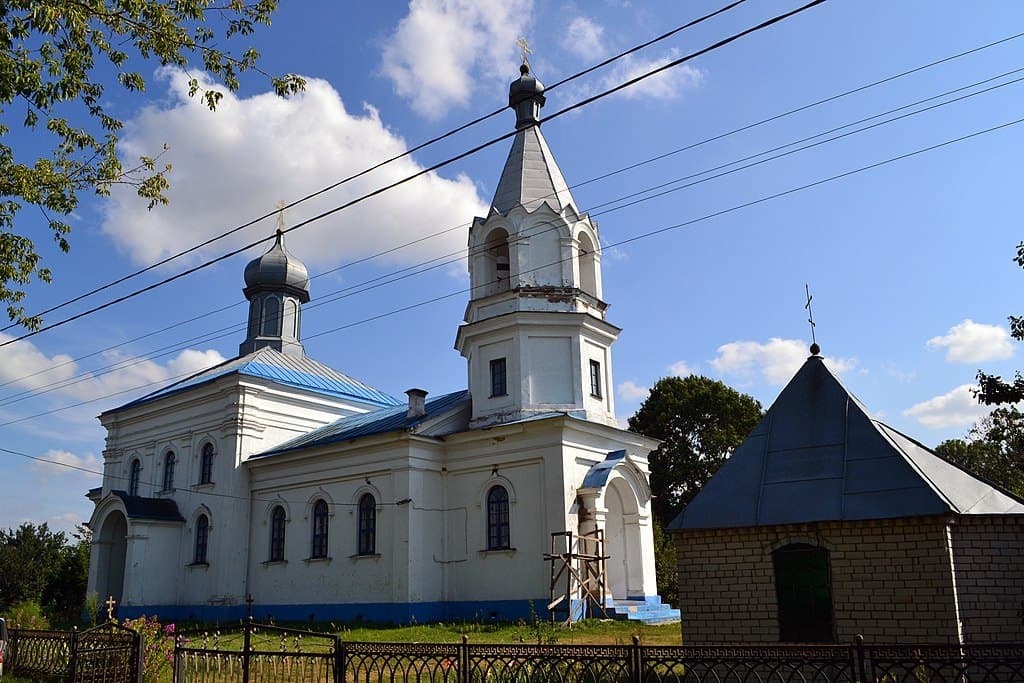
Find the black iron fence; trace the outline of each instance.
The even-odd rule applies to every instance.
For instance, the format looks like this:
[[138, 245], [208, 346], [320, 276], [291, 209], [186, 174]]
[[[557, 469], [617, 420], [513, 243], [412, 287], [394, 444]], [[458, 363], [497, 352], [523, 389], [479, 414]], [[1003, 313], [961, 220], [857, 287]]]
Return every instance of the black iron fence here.
[[76, 683], [138, 683], [141, 679], [142, 643], [139, 633], [113, 622], [108, 623], [83, 631], [69, 631], [9, 629], [9, 650], [5, 664], [9, 673]]
[[420, 644], [345, 642], [333, 635], [254, 624], [233, 635], [214, 634], [189, 642], [179, 638], [175, 648], [175, 683], [258, 683], [274, 681], [336, 683], [867, 683], [887, 683], [1024, 681], [1024, 645], [866, 645], [859, 639], [850, 645], [786, 645], [642, 646], [636, 638], [632, 645], [504, 645], [470, 644], [465, 638], [461, 644]]

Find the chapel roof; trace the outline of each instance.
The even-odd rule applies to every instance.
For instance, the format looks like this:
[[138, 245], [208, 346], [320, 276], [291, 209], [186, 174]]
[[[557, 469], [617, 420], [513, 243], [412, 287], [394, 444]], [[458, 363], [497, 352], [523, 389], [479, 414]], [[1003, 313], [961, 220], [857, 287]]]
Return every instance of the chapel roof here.
[[752, 432], [668, 528], [673, 529], [748, 527], [827, 521], [849, 521], [951, 514], [967, 515], [1024, 514], [1024, 502], [943, 459], [916, 440], [875, 419], [827, 368], [821, 356], [815, 354], [808, 358]]
[[530, 212], [546, 203], [557, 212], [570, 205], [576, 211], [576, 205], [562, 174], [541, 131], [538, 117], [540, 109], [544, 102], [543, 85], [529, 71], [528, 66], [524, 65], [521, 76], [510, 85], [509, 106], [517, 112], [517, 131], [491, 204], [494, 210], [504, 215], [516, 205], [522, 205]]
[[126, 408], [133, 407], [204, 384], [229, 375], [236, 374], [264, 379], [283, 385], [334, 397], [350, 399], [380, 407], [390, 407], [405, 403], [397, 399], [308, 357], [288, 356], [270, 347], [263, 347], [249, 354], [230, 360], [181, 380], [108, 412], [115, 412]]
[[276, 455], [286, 452], [307, 449], [400, 430], [411, 429], [429, 420], [437, 417], [469, 401], [470, 397], [467, 389], [426, 399], [424, 406], [425, 414], [409, 417], [407, 404], [377, 410], [345, 417], [285, 442], [267, 451], [252, 456], [250, 460]]
[[131, 495], [122, 490], [111, 490], [111, 494], [121, 499], [125, 507], [126, 514], [129, 519], [145, 519], [149, 520], [185, 522], [174, 500], [167, 498], [153, 498]]

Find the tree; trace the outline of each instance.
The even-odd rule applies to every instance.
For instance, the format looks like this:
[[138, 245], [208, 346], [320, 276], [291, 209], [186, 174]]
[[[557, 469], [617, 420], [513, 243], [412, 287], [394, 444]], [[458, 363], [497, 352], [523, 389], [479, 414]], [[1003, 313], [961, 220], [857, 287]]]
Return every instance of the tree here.
[[[123, 123], [106, 112], [112, 84], [125, 92], [143, 92], [146, 82], [139, 70], [149, 63], [187, 68], [191, 57], [230, 91], [238, 90], [240, 73], [257, 69], [258, 52], [249, 47], [237, 58], [215, 46], [235, 36], [252, 34], [257, 24], [269, 25], [278, 0], [26, 0], [8, 0], [0, 4], [0, 301], [6, 303], [9, 319], [35, 330], [42, 320], [25, 314], [24, 289], [33, 279], [50, 282], [51, 269], [42, 267], [34, 239], [15, 231], [15, 219], [27, 205], [40, 209], [60, 250], [69, 251], [70, 224], [63, 220], [78, 207], [80, 193], [91, 191], [105, 196], [115, 184], [131, 185], [151, 208], [166, 201], [168, 165], [158, 167], [159, 150], [126, 166], [118, 156], [116, 146]], [[266, 74], [281, 97], [302, 90], [305, 81], [293, 74], [277, 78]], [[190, 95], [198, 93], [212, 110], [223, 96], [218, 90], [201, 88], [198, 78], [190, 78]], [[33, 152], [15, 148], [13, 125], [28, 129]], [[50, 148], [38, 155], [39, 145]]]
[[[988, 405], [1005, 405], [1024, 401], [1024, 378], [1020, 371], [1016, 372], [1014, 380], [1010, 382], [1004, 381], [1001, 376], [987, 374], [980, 370], [976, 373], [979, 386], [976, 396], [981, 403]], [[1024, 341], [1024, 316], [1008, 316], [1011, 336], [1018, 341]], [[1017, 254], [1014, 260], [1018, 266], [1024, 268], [1024, 242], [1020, 242], [1017, 246]]]
[[51, 584], [61, 561], [61, 554], [66, 542], [66, 536], [61, 532], [51, 532], [46, 523], [36, 525], [26, 522], [16, 530], [0, 531], [0, 610], [6, 610], [17, 603], [28, 601], [42, 604], [44, 593]]
[[997, 409], [970, 429], [967, 440], [959, 439], [947, 440], [937, 446], [934, 451], [945, 459], [958, 465], [984, 479], [1005, 489], [1018, 496], [1024, 497], [1024, 414], [1015, 407]]
[[750, 396], [736, 391], [719, 381], [699, 376], [662, 378], [653, 386], [648, 397], [634, 416], [629, 419], [630, 430], [662, 440], [661, 446], [650, 454], [651, 485], [654, 498], [653, 510], [656, 521], [664, 528], [693, 498], [732, 452], [755, 427], [763, 414], [760, 403]]

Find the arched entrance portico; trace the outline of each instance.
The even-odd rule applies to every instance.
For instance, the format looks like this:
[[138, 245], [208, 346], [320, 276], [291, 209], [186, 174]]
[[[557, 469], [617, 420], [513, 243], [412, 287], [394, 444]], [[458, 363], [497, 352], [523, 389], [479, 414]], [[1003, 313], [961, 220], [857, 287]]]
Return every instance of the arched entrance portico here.
[[93, 559], [97, 564], [95, 590], [104, 598], [111, 596], [120, 604], [123, 598], [128, 527], [126, 516], [120, 511], [115, 509], [110, 511], [105, 518], [94, 541]]

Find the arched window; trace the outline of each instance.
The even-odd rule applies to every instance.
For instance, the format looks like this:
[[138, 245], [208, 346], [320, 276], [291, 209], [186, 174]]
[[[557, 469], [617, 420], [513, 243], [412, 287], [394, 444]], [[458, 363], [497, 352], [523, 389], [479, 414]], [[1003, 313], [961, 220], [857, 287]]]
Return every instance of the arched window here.
[[208, 484], [212, 482], [213, 463], [215, 452], [214, 447], [212, 443], [207, 443], [202, 447], [200, 466], [200, 473], [199, 484]]
[[595, 245], [587, 234], [581, 232], [578, 239], [579, 248], [578, 257], [578, 264], [581, 290], [593, 296], [598, 296], [597, 281], [597, 259]]
[[508, 234], [504, 229], [498, 228], [491, 232], [488, 236], [485, 244], [484, 275], [480, 282], [482, 286], [481, 291], [474, 292], [474, 296], [485, 296], [509, 290], [510, 264], [510, 258]]
[[323, 500], [318, 500], [313, 507], [312, 539], [311, 548], [311, 558], [326, 558], [328, 554], [328, 504]]
[[358, 514], [358, 555], [373, 555], [376, 551], [375, 545], [376, 529], [376, 503], [372, 494], [366, 493], [359, 499]]
[[281, 302], [276, 296], [269, 296], [264, 300], [262, 334], [264, 336], [280, 336]]
[[272, 562], [279, 561], [283, 561], [285, 557], [285, 531], [286, 517], [284, 508], [280, 506], [276, 506], [272, 511], [271, 520], [270, 549], [268, 560]]
[[176, 460], [175, 455], [173, 451], [168, 451], [165, 457], [163, 476], [163, 491], [170, 491], [174, 489], [174, 475]]
[[141, 470], [141, 463], [139, 459], [134, 459], [130, 465], [128, 489], [128, 494], [132, 496], [136, 496], [138, 495]]
[[828, 549], [801, 543], [794, 543], [775, 550], [772, 554], [775, 576], [780, 638], [784, 642], [834, 642], [833, 616]]
[[509, 499], [507, 490], [502, 485], [495, 485], [489, 491], [487, 497], [487, 507], [488, 515], [487, 519], [488, 541], [487, 550], [493, 550], [510, 549], [510, 541]]
[[196, 522], [195, 533], [194, 564], [208, 564], [208, 552], [209, 521], [207, 515], [201, 514]]

